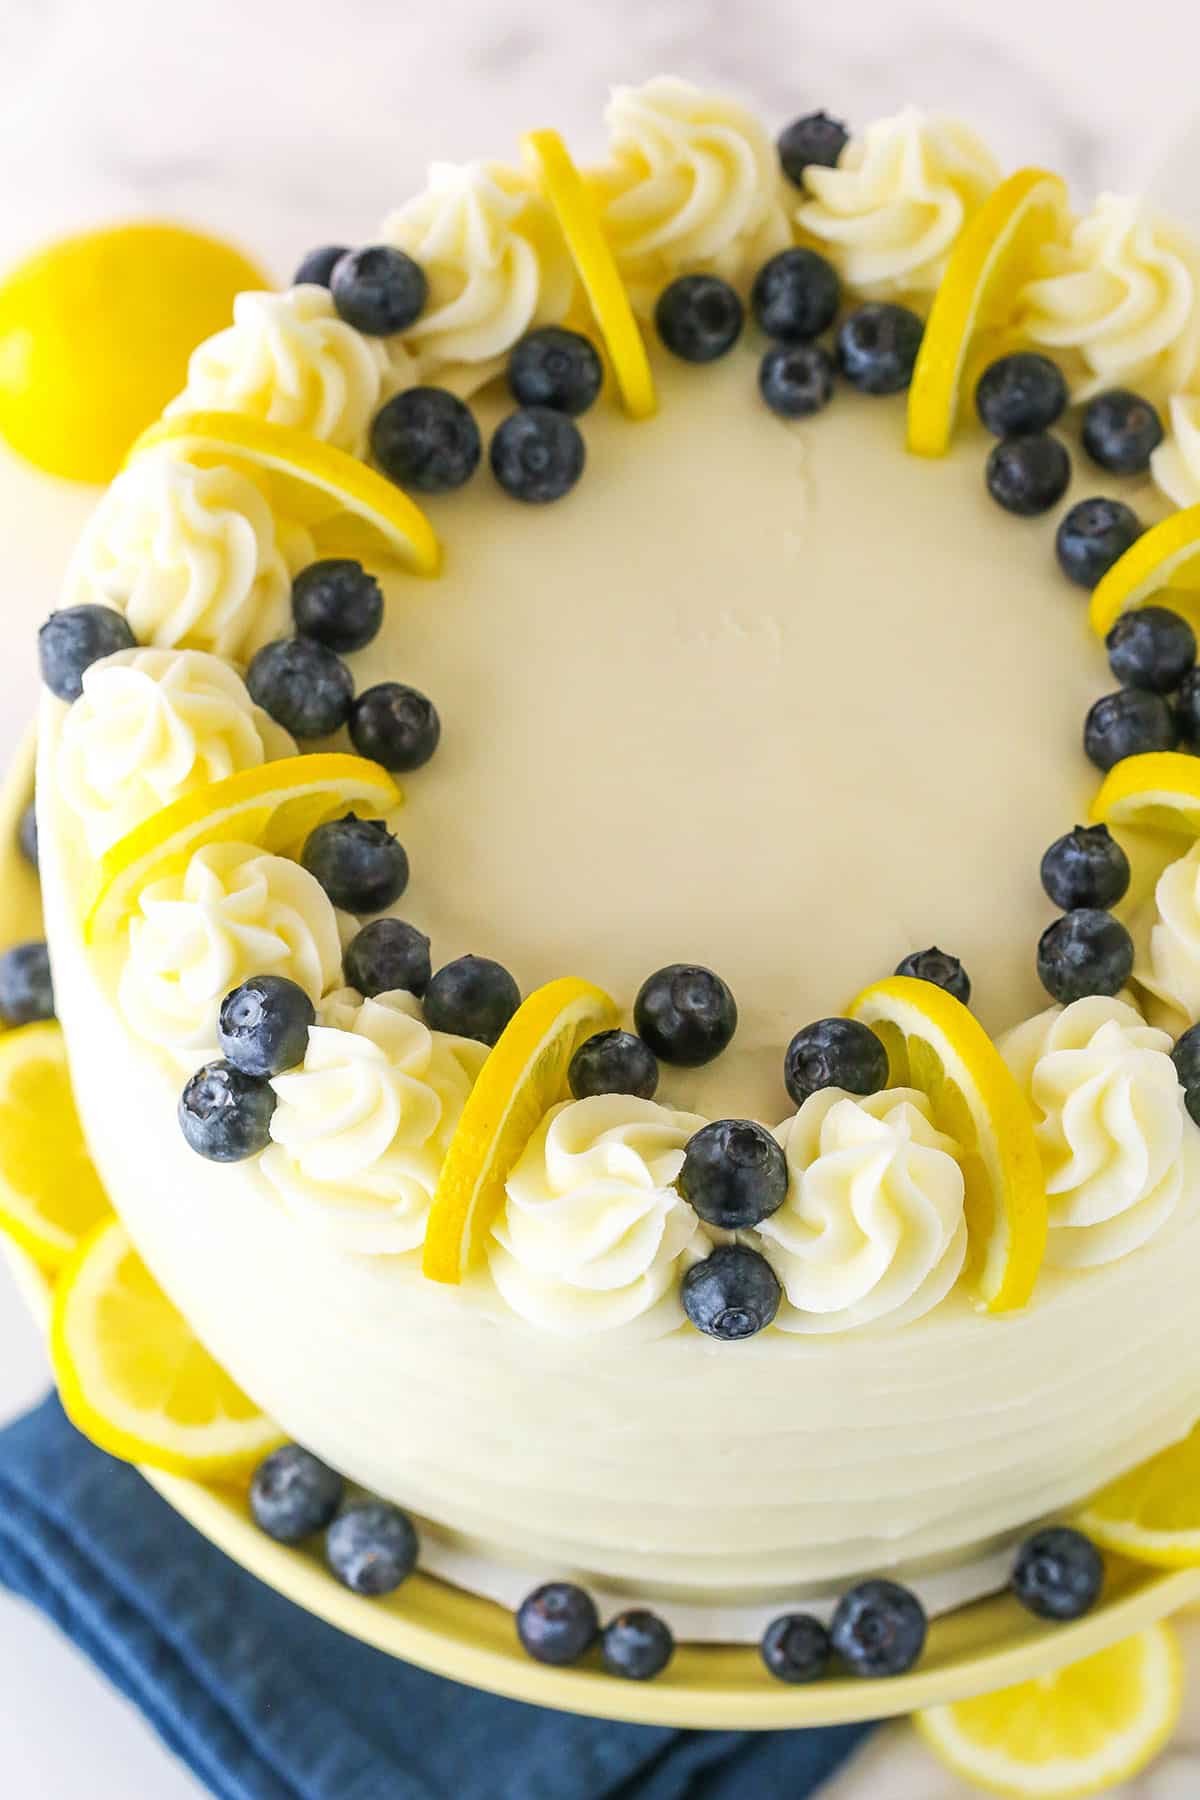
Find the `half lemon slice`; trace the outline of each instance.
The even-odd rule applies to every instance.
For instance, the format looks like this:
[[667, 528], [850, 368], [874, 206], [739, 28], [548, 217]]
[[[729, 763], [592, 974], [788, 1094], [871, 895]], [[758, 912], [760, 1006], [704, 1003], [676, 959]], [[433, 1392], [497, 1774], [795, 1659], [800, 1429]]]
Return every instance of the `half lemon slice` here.
[[1200, 836], [1200, 759], [1180, 752], [1152, 752], [1125, 758], [1108, 772], [1090, 810], [1091, 823], [1163, 831], [1177, 835]]
[[998, 1050], [968, 1008], [935, 984], [897, 975], [868, 987], [852, 1004], [849, 1015], [874, 1029], [888, 1052], [891, 1084], [915, 1087], [929, 1096], [936, 1126], [957, 1142], [965, 1181], [965, 1208], [969, 1239], [967, 1271], [983, 1306], [992, 1313], [1022, 1307], [1029, 1300], [1045, 1254], [1048, 1203], [1030, 1108]]
[[1104, 575], [1093, 591], [1090, 606], [1090, 622], [1095, 632], [1103, 638], [1123, 613], [1141, 605], [1156, 593], [1176, 583], [1194, 587], [1197, 571], [1188, 567], [1193, 563], [1200, 569], [1200, 504], [1175, 512], [1144, 532]]
[[1158, 1567], [1171, 1568], [1200, 1566], [1200, 1426], [1186, 1437], [1104, 1488], [1088, 1502], [1079, 1520], [1080, 1526], [1103, 1548]]
[[41, 1021], [0, 1035], [0, 1227], [46, 1271], [60, 1268], [81, 1239], [111, 1211], [107, 1197], [89, 1157], [74, 1104], [62, 1031], [56, 1023]]

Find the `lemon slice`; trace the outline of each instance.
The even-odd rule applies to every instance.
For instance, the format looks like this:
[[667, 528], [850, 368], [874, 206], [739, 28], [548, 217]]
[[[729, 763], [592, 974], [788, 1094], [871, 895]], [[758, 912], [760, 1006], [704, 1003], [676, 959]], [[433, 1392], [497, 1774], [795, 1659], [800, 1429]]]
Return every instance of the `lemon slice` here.
[[429, 1279], [455, 1285], [482, 1249], [503, 1201], [505, 1182], [541, 1119], [566, 1093], [566, 1073], [575, 1048], [588, 1037], [615, 1024], [618, 1011], [609, 996], [595, 986], [575, 978], [561, 978], [538, 989], [522, 1003], [485, 1061], [451, 1141], [429, 1216], [422, 1269]]
[[110, 1212], [108, 1200], [87, 1152], [73, 1099], [62, 1032], [56, 1023], [29, 1024], [0, 1036], [0, 1227], [45, 1270], [59, 1269], [83, 1237]]
[[1173, 513], [1141, 535], [1102, 578], [1093, 591], [1090, 606], [1090, 622], [1095, 632], [1104, 638], [1122, 613], [1141, 605], [1159, 591], [1175, 583], [1190, 585], [1195, 572], [1187, 568], [1200, 558], [1200, 504]]
[[1158, 1567], [1172, 1568], [1200, 1566], [1200, 1425], [1186, 1437], [1112, 1483], [1087, 1502], [1078, 1524], [1103, 1548]]
[[315, 826], [354, 808], [384, 816], [403, 804], [403, 794], [389, 773], [377, 764], [351, 754], [329, 752], [289, 757], [245, 770], [182, 796], [122, 836], [99, 860], [84, 902], [84, 932], [89, 943], [111, 936], [130, 915], [142, 890], [150, 881], [182, 869], [196, 849], [213, 842], [230, 841], [250, 842], [276, 854], [296, 855]]
[[915, 454], [932, 457], [946, 454], [956, 419], [964, 371], [972, 341], [978, 333], [1009, 323], [1017, 295], [1029, 274], [1035, 253], [1046, 242], [1058, 237], [1067, 214], [1067, 189], [1059, 177], [1037, 168], [1024, 168], [1002, 182], [966, 224], [951, 255], [932, 304], [910, 386], [908, 402], [908, 448]]
[[227, 412], [196, 412], [165, 418], [142, 433], [133, 446], [131, 457], [163, 446], [198, 466], [233, 466], [257, 481], [277, 514], [308, 529], [322, 554], [395, 562], [425, 577], [439, 574], [442, 550], [429, 519], [403, 490], [358, 459], [299, 430]]
[[1019, 1800], [1076, 1800], [1103, 1792], [1140, 1772], [1164, 1748], [1179, 1718], [1183, 1695], [1182, 1661], [1174, 1632], [1168, 1624], [1159, 1625], [1053, 1674], [966, 1701], [916, 1714], [914, 1723], [928, 1747], [955, 1772], [989, 1792]]
[[63, 1406], [79, 1431], [112, 1455], [180, 1475], [211, 1479], [245, 1472], [282, 1440], [279, 1430], [256, 1409], [204, 1349], [140, 1261], [120, 1220], [112, 1219], [85, 1240], [65, 1268], [55, 1292], [50, 1335], [51, 1356]]
[[602, 230], [598, 209], [558, 132], [546, 129], [525, 134], [521, 148], [561, 229], [596, 322], [606, 345], [625, 410], [636, 420], [651, 417], [657, 409], [655, 388], [644, 341], [612, 252]]
[[1109, 771], [1090, 809], [1091, 823], [1162, 831], [1200, 837], [1200, 759], [1180, 752], [1152, 752], [1125, 758]]
[[964, 1004], [934, 984], [897, 975], [868, 987], [852, 1004], [849, 1015], [872, 1027], [887, 1048], [891, 1084], [915, 1087], [929, 1096], [936, 1126], [957, 1141], [965, 1182], [965, 1207], [969, 1238], [967, 1272], [986, 1310], [996, 1312], [1022, 1307], [1030, 1298], [1044, 1255], [1048, 1225], [1045, 1187], [1030, 1109], [1001, 1054]]

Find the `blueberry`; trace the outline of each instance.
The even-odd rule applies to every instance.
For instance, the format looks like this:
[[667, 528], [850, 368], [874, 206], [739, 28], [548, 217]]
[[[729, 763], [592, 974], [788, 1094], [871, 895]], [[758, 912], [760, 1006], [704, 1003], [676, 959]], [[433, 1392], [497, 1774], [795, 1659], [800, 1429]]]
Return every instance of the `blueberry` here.
[[396, 682], [384, 682], [366, 690], [353, 704], [349, 722], [350, 736], [357, 752], [392, 771], [412, 772], [427, 763], [437, 748], [441, 729], [439, 715], [433, 703], [418, 690]]
[[759, 390], [767, 405], [777, 414], [786, 418], [808, 417], [822, 410], [832, 398], [837, 367], [830, 353], [820, 346], [778, 344], [768, 349], [762, 358], [759, 371]]
[[220, 1008], [217, 1027], [218, 1043], [227, 1061], [243, 1073], [262, 1078], [274, 1076], [305, 1061], [309, 1027], [315, 1023], [315, 1009], [307, 993], [295, 982], [283, 976], [268, 974], [253, 976], [225, 996]]
[[31, 801], [22, 812], [18, 824], [18, 847], [26, 862], [36, 871], [39, 865], [38, 834], [37, 820], [35, 803]]
[[773, 1321], [781, 1299], [780, 1285], [772, 1267], [760, 1253], [742, 1244], [717, 1246], [707, 1258], [690, 1266], [681, 1282], [681, 1300], [688, 1319], [700, 1331], [722, 1341], [735, 1341], [754, 1335]]
[[136, 647], [136, 640], [124, 616], [113, 608], [97, 604], [83, 604], [55, 611], [40, 628], [38, 642], [40, 669], [43, 682], [60, 699], [71, 703], [80, 697], [84, 673], [93, 663], [112, 654]]
[[775, 1678], [791, 1684], [807, 1683], [822, 1677], [828, 1666], [832, 1651], [828, 1630], [816, 1617], [804, 1613], [791, 1613], [775, 1618], [766, 1629], [760, 1642], [760, 1652], [764, 1665]]
[[678, 277], [660, 295], [655, 311], [656, 328], [663, 344], [674, 355], [687, 362], [701, 364], [713, 362], [729, 351], [741, 333], [744, 317], [742, 302], [733, 287], [716, 276], [707, 274], [693, 274]]
[[312, 637], [279, 639], [261, 648], [250, 661], [245, 683], [253, 701], [296, 738], [305, 739], [331, 735], [347, 722], [354, 695], [354, 683], [349, 669], [334, 652]]
[[0, 1018], [7, 1027], [55, 1019], [55, 1005], [48, 949], [45, 941], [35, 940], [18, 944], [0, 955]]
[[250, 1507], [256, 1523], [267, 1535], [280, 1542], [294, 1546], [327, 1527], [336, 1515], [345, 1491], [342, 1477], [305, 1449], [290, 1443], [270, 1454], [255, 1470], [250, 1490]]
[[547, 407], [577, 417], [590, 408], [599, 394], [603, 381], [603, 364], [593, 344], [582, 334], [559, 327], [546, 327], [531, 332], [518, 341], [510, 356], [508, 368], [509, 387], [519, 405]]
[[594, 1603], [585, 1590], [572, 1583], [561, 1581], [541, 1585], [524, 1599], [516, 1614], [516, 1630], [523, 1649], [537, 1661], [556, 1666], [566, 1666], [578, 1662], [592, 1646], [599, 1634], [599, 1620]]
[[1084, 729], [1084, 746], [1086, 753], [1095, 766], [1105, 772], [1127, 757], [1150, 752], [1172, 750], [1177, 742], [1177, 727], [1173, 711], [1162, 695], [1135, 688], [1123, 688], [1096, 701], [1088, 712]]
[[1131, 975], [1134, 957], [1133, 943], [1126, 928], [1105, 909], [1075, 908], [1053, 923], [1042, 935], [1037, 948], [1037, 973], [1043, 986], [1055, 1001], [1065, 1005], [1092, 995], [1114, 996], [1122, 990]]
[[494, 1045], [520, 1004], [520, 992], [512, 975], [497, 962], [475, 955], [465, 955], [443, 966], [431, 977], [424, 999], [425, 1020], [432, 1029]]
[[408, 884], [409, 868], [407, 853], [382, 820], [359, 819], [353, 812], [317, 827], [307, 839], [301, 857], [302, 866], [319, 881], [334, 906], [355, 914], [381, 913], [400, 898]]
[[866, 1025], [848, 1018], [836, 1017], [820, 1020], [801, 1029], [791, 1040], [785, 1056], [784, 1079], [789, 1094], [798, 1107], [813, 1093], [832, 1086], [853, 1094], [868, 1095], [883, 1089], [888, 1079], [888, 1056], [880, 1039]]
[[1174, 1046], [1172, 1056], [1184, 1094], [1186, 1109], [1195, 1123], [1200, 1124], [1200, 1025], [1193, 1026], [1183, 1033]]
[[327, 558], [309, 565], [296, 576], [292, 586], [292, 611], [296, 630], [302, 637], [314, 639], [336, 653], [345, 654], [362, 649], [375, 638], [383, 621], [384, 601], [379, 582], [356, 561], [348, 558]]
[[1060, 521], [1055, 538], [1056, 555], [1061, 570], [1073, 583], [1091, 590], [1142, 533], [1142, 525], [1133, 510], [1122, 502], [1101, 496], [1083, 500], [1073, 505]]
[[889, 1580], [875, 1579], [858, 1584], [837, 1603], [829, 1631], [834, 1651], [853, 1674], [867, 1678], [893, 1677], [903, 1674], [913, 1667], [923, 1651], [927, 1630], [926, 1614], [919, 1600], [911, 1591]]
[[344, 954], [344, 971], [346, 982], [366, 997], [399, 990], [410, 992], [419, 997], [425, 994], [431, 975], [430, 939], [413, 925], [394, 918], [381, 918], [373, 921], [362, 928], [352, 940]]
[[981, 422], [988, 431], [1001, 438], [1045, 431], [1066, 409], [1069, 397], [1067, 384], [1061, 370], [1048, 357], [1032, 352], [1018, 352], [1000, 358], [987, 367], [977, 383], [975, 394], [976, 408]]
[[334, 268], [340, 259], [349, 252], [349, 247], [342, 245], [324, 245], [309, 251], [299, 264], [293, 276], [293, 286], [311, 284], [329, 288]]
[[1109, 632], [1106, 641], [1111, 672], [1122, 684], [1166, 695], [1177, 689], [1185, 676], [1196, 665], [1197, 641], [1192, 626], [1177, 613], [1159, 605], [1147, 605], [1139, 609], [1123, 614]]
[[796, 119], [779, 134], [777, 144], [780, 161], [784, 174], [797, 187], [804, 186], [804, 171], [808, 166], [835, 167], [850, 137], [846, 126], [821, 110]]
[[458, 489], [470, 479], [480, 462], [482, 446], [478, 425], [467, 404], [446, 389], [421, 385], [396, 394], [375, 414], [370, 433], [372, 455], [385, 474], [399, 485], [425, 494], [439, 494]]
[[274, 1092], [266, 1081], [244, 1073], [225, 1060], [216, 1060], [198, 1069], [185, 1086], [178, 1107], [179, 1123], [187, 1143], [198, 1154], [216, 1162], [235, 1162], [255, 1155], [268, 1146], [270, 1121], [276, 1104]]
[[406, 253], [388, 245], [372, 245], [346, 252], [334, 265], [329, 283], [336, 309], [341, 318], [365, 335], [386, 336], [405, 330], [417, 320], [426, 302], [428, 286], [424, 270]]
[[1200, 669], [1193, 669], [1183, 677], [1176, 697], [1175, 720], [1180, 741], [1185, 748], [1194, 752], [1200, 752]]
[[678, 1181], [679, 1191], [706, 1224], [730, 1231], [752, 1228], [779, 1209], [788, 1195], [788, 1166], [781, 1146], [769, 1131], [750, 1120], [719, 1120], [705, 1126], [689, 1139]]
[[1076, 1530], [1066, 1527], [1049, 1527], [1034, 1533], [1020, 1548], [1012, 1574], [1011, 1589], [1021, 1605], [1039, 1618], [1066, 1623], [1081, 1618], [1093, 1608], [1104, 1585], [1104, 1563], [1092, 1541]]
[[815, 250], [798, 247], [779, 252], [760, 269], [751, 288], [751, 308], [761, 329], [769, 337], [787, 343], [805, 343], [817, 337], [834, 322], [840, 301], [840, 282], [834, 267]]
[[852, 385], [865, 394], [890, 395], [906, 389], [910, 384], [923, 333], [923, 324], [917, 314], [902, 306], [890, 303], [869, 303], [852, 312], [843, 322], [837, 334], [837, 357], [841, 372]]
[[1128, 890], [1131, 877], [1129, 860], [1120, 844], [1112, 837], [1108, 827], [1102, 824], [1090, 827], [1078, 826], [1054, 842], [1043, 855], [1040, 871], [1043, 888], [1055, 905], [1067, 912], [1078, 909], [1107, 909], [1117, 904]]
[[328, 1566], [341, 1583], [359, 1595], [376, 1598], [393, 1592], [407, 1579], [417, 1565], [418, 1537], [409, 1517], [397, 1507], [376, 1500], [349, 1506], [327, 1529], [325, 1547]]
[[658, 1086], [659, 1074], [657, 1059], [641, 1038], [630, 1032], [614, 1029], [595, 1034], [581, 1045], [572, 1058], [568, 1072], [569, 1085], [573, 1096], [578, 1099], [609, 1093], [622, 1093], [649, 1100], [653, 1098]]
[[585, 465], [585, 445], [577, 427], [565, 414], [543, 406], [526, 406], [509, 415], [497, 428], [490, 443], [490, 465], [496, 481], [507, 494], [528, 504], [547, 504], [563, 497], [576, 485]]
[[658, 970], [643, 983], [635, 1001], [634, 1016], [637, 1031], [660, 1060], [680, 1066], [697, 1067], [714, 1060], [728, 1045], [737, 1029], [737, 1006], [729, 987], [713, 971], [697, 965], [673, 964]]
[[603, 1663], [609, 1673], [626, 1679], [645, 1680], [654, 1678], [669, 1664], [674, 1651], [674, 1638], [667, 1624], [654, 1613], [643, 1609], [631, 1609], [615, 1617], [602, 1631], [601, 1646]]
[[995, 445], [986, 462], [986, 483], [989, 492], [999, 505], [1017, 516], [1032, 517], [1046, 512], [1060, 500], [1068, 487], [1071, 469], [1069, 453], [1058, 439], [1045, 433], [1006, 438]]
[[1092, 399], [1085, 410], [1082, 428], [1082, 440], [1085, 451], [1098, 466], [1113, 474], [1141, 473], [1149, 469], [1151, 454], [1163, 440], [1164, 432], [1159, 413], [1149, 401], [1128, 390], [1118, 388], [1106, 391]]
[[902, 960], [895, 970], [896, 975], [924, 980], [942, 988], [963, 1004], [970, 1004], [971, 983], [959, 959], [934, 947], [923, 951], [911, 953]]

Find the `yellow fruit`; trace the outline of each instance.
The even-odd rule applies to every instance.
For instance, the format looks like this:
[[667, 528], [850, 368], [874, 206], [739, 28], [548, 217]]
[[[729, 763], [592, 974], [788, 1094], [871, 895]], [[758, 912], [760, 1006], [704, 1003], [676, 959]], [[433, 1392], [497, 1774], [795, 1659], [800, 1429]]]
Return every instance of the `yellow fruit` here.
[[114, 934], [131, 914], [143, 889], [153, 880], [183, 870], [194, 851], [209, 843], [232, 841], [253, 843], [275, 854], [298, 855], [306, 838], [319, 824], [353, 809], [375, 816], [391, 814], [403, 803], [403, 793], [385, 769], [356, 755], [329, 752], [290, 757], [245, 770], [187, 794], [146, 819], [118, 841], [100, 857], [84, 901], [84, 930], [88, 942], [97, 942]]
[[850, 1015], [873, 1028], [888, 1052], [891, 1084], [913, 1086], [929, 1096], [936, 1125], [958, 1143], [966, 1187], [965, 1207], [969, 1238], [967, 1272], [983, 1305], [993, 1313], [1021, 1307], [1029, 1300], [1044, 1257], [1047, 1231], [1047, 1208], [1044, 1179], [1029, 1106], [998, 1050], [966, 1006], [932, 983], [898, 975], [879, 982], [862, 992], [849, 1009]]
[[1163, 1623], [1051, 1675], [962, 1702], [916, 1714], [914, 1723], [929, 1748], [956, 1773], [987, 1791], [1016, 1800], [1077, 1800], [1104, 1792], [1141, 1771], [1164, 1747], [1178, 1722], [1182, 1701], [1182, 1662], [1172, 1627]]
[[1120, 615], [1148, 601], [1156, 593], [1174, 583], [1194, 585], [1196, 571], [1188, 568], [1200, 558], [1200, 504], [1173, 513], [1141, 535], [1099, 581], [1093, 592], [1090, 607], [1090, 621], [1097, 635], [1106, 636]]
[[602, 990], [575, 978], [561, 978], [538, 989], [523, 1002], [487, 1058], [464, 1109], [448, 1151], [430, 1213], [423, 1255], [423, 1274], [436, 1281], [454, 1285], [484, 1248], [489, 1230], [503, 1203], [505, 1181], [547, 1110], [566, 1096], [566, 1075], [574, 1050], [587, 1038], [616, 1024], [616, 1005]]
[[977, 334], [1005, 328], [1012, 320], [1019, 291], [1029, 276], [1038, 248], [1060, 235], [1067, 216], [1067, 190], [1059, 177], [1036, 168], [1020, 169], [1001, 183], [963, 228], [933, 300], [908, 396], [908, 447], [913, 453], [930, 457], [945, 455], [953, 432], [968, 354]]
[[1200, 837], [1200, 759], [1178, 752], [1152, 752], [1125, 758], [1109, 771], [1090, 810], [1091, 823], [1130, 828], [1134, 827]]
[[51, 1357], [63, 1407], [79, 1430], [111, 1455], [179, 1475], [210, 1479], [243, 1474], [282, 1439], [278, 1429], [259, 1412], [208, 1354], [142, 1264], [119, 1220], [112, 1219], [85, 1240], [66, 1267], [55, 1291], [50, 1339]]
[[0, 1227], [47, 1271], [59, 1268], [86, 1234], [110, 1212], [108, 1200], [89, 1158], [74, 1105], [62, 1032], [56, 1023], [29, 1024], [0, 1036]]
[[145, 430], [134, 445], [130, 456], [165, 447], [198, 466], [233, 466], [262, 486], [276, 514], [309, 530], [321, 555], [341, 555], [396, 563], [424, 577], [439, 574], [442, 550], [429, 519], [406, 493], [360, 460], [297, 429], [226, 412], [198, 412], [169, 417]]
[[1089, 1501], [1079, 1520], [1080, 1526], [1102, 1547], [1143, 1563], [1170, 1568], [1200, 1566], [1200, 1426], [1190, 1435], [1110, 1484]]
[[558, 133], [550, 129], [528, 132], [522, 142], [523, 153], [557, 219], [608, 353], [625, 409], [634, 419], [646, 419], [656, 411], [657, 401], [646, 348], [612, 252], [603, 233], [597, 207]]
[[131, 442], [185, 385], [189, 355], [198, 343], [229, 324], [236, 293], [271, 286], [262, 273], [230, 244], [175, 225], [143, 222], [83, 233], [52, 244], [11, 271], [0, 286], [0, 432], [17, 451], [43, 470], [75, 480], [100, 483], [111, 480]]

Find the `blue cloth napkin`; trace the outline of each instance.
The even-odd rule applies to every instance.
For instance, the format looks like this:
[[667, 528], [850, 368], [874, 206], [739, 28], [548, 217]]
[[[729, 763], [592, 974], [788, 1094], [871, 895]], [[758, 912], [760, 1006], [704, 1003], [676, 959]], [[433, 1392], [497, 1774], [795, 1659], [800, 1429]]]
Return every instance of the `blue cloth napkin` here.
[[377, 1653], [309, 1616], [241, 1570], [170, 1509], [134, 1471], [97, 1450], [74, 1431], [54, 1396], [0, 1433], [0, 1581], [44, 1610], [143, 1713], [163, 1740], [221, 1800], [754, 1800], [805, 1800], [860, 1740], [863, 1727], [778, 1733], [690, 1732], [614, 1724], [539, 1709], [464, 1687]]

